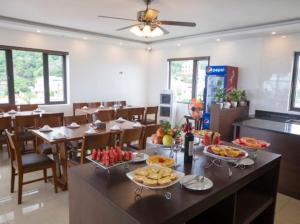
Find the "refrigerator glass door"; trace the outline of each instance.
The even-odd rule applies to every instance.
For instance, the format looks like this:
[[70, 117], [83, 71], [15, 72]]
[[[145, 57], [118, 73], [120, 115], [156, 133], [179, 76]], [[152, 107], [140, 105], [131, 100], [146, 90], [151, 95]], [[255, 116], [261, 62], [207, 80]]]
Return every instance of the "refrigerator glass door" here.
[[210, 112], [210, 108], [212, 103], [216, 102], [216, 97], [215, 99], [216, 91], [219, 88], [224, 88], [225, 84], [225, 76], [209, 75], [208, 77], [207, 75], [207, 79], [206, 96], [206, 106], [205, 110], [208, 114]]

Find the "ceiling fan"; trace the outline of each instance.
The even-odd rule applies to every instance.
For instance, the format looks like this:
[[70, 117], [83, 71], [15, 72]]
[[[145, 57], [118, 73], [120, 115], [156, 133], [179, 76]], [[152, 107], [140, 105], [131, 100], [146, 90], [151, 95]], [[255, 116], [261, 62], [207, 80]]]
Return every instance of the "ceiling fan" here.
[[189, 27], [195, 27], [197, 23], [189, 22], [168, 21], [164, 20], [158, 20], [159, 11], [158, 10], [149, 8], [149, 6], [153, 0], [143, 0], [146, 4], [146, 9], [137, 12], [137, 19], [130, 19], [118, 17], [104, 16], [99, 16], [97, 17], [104, 18], [131, 21], [135, 24], [118, 29], [117, 30], [117, 31], [121, 31], [123, 30], [130, 29], [131, 32], [140, 37], [144, 37], [146, 38], [151, 37], [155, 37], [167, 34], [169, 33], [166, 29], [161, 26], [162, 25], [184, 26]]

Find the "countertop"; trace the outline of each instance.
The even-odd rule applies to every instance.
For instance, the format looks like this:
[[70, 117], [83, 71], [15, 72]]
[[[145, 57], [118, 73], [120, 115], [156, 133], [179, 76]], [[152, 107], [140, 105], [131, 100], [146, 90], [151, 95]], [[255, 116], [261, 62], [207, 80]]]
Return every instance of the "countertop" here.
[[283, 122], [274, 121], [261, 119], [253, 118], [254, 119], [250, 119], [238, 122], [233, 123], [234, 126], [241, 126], [265, 130], [281, 133], [295, 135], [300, 135], [300, 125], [298, 124], [294, 124]]

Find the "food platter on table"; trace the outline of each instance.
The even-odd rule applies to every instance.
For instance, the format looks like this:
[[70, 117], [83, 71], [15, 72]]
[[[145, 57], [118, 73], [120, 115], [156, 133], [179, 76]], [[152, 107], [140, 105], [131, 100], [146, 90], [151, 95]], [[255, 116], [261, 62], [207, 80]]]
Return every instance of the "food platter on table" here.
[[178, 182], [180, 181], [180, 180], [185, 174], [167, 167], [164, 167], [156, 165], [152, 165], [150, 166], [142, 167], [130, 172], [126, 174], [129, 179], [139, 186], [142, 187], [155, 190], [156, 189], [164, 189], [172, 186]]
[[254, 138], [247, 137], [243, 137], [241, 138], [235, 139], [232, 143], [241, 147], [254, 150], [260, 150], [268, 148], [270, 145], [271, 144], [263, 140], [259, 140]]
[[175, 164], [175, 160], [171, 158], [165, 156], [159, 155], [153, 155], [149, 157], [146, 161], [147, 164], [150, 165], [158, 165], [168, 167], [173, 167]]
[[92, 162], [97, 166], [107, 170], [118, 166], [125, 165], [133, 161], [134, 159], [133, 153], [130, 151], [124, 151], [117, 147], [113, 148], [113, 147], [109, 149], [94, 149], [92, 150], [92, 154], [86, 157], [86, 159]]
[[210, 145], [205, 147], [203, 153], [208, 156], [217, 159], [227, 161], [238, 161], [248, 157], [248, 152], [245, 151], [245, 150], [230, 146], [224, 145]]

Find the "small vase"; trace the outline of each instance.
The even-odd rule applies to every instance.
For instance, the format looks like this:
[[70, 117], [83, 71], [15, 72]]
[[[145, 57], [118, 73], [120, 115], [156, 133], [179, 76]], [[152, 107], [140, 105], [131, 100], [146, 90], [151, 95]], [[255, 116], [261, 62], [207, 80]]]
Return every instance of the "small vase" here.
[[231, 101], [231, 106], [234, 108], [238, 107], [237, 106], [237, 101]]
[[220, 106], [220, 110], [221, 109], [223, 108], [223, 104], [225, 103], [222, 102], [217, 102], [216, 104]]
[[228, 109], [231, 107], [231, 103], [229, 102], [224, 102], [223, 108]]
[[239, 104], [241, 106], [246, 106], [246, 101], [240, 101]]

